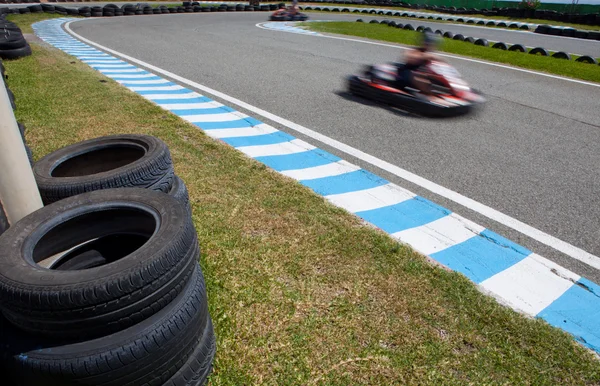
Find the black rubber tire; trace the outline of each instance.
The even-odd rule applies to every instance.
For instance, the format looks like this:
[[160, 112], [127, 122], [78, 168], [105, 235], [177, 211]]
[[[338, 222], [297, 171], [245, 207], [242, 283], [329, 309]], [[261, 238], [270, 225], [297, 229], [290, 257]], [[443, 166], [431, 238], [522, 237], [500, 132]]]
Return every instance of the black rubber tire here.
[[439, 29], [435, 31], [435, 34], [441, 36], [443, 36], [444, 32], [444, 31]]
[[[71, 197], [41, 208], [13, 225], [0, 240], [0, 297], [5, 317], [21, 329], [40, 336], [67, 338], [92, 338], [116, 332], [140, 322], [157, 312], [181, 289], [180, 284], [188, 280], [199, 255], [199, 248], [196, 232], [190, 216], [183, 203], [169, 195], [145, 189], [124, 188], [95, 191]], [[67, 253], [64, 260], [59, 260], [57, 269], [42, 268], [37, 262], [88, 241], [90, 243]], [[86, 265], [89, 256], [97, 263], [99, 254], [106, 264], [100, 266]]]
[[505, 43], [501, 42], [496, 42], [492, 47], [492, 48], [504, 50], [508, 50], [508, 46]]
[[11, 88], [6, 87], [7, 92], [9, 97], [9, 100], [11, 104], [12, 109], [15, 110], [16, 110], [16, 102], [14, 94], [10, 89]]
[[508, 48], [508, 51], [515, 51], [522, 52], [526, 52], [526, 47], [520, 44], [515, 44], [509, 47], [511, 48]]
[[571, 58], [570, 54], [565, 52], [560, 51], [550, 55], [554, 58], [566, 60], [571, 60]]
[[0, 59], [7, 59], [5, 60], [17, 59], [31, 55], [32, 53], [31, 47], [30, 47], [28, 43], [25, 47], [15, 49], [5, 50], [0, 50]]
[[190, 203], [189, 198], [189, 193], [187, 187], [185, 183], [182, 179], [177, 176], [175, 176], [171, 189], [171, 190], [167, 193], [175, 198], [184, 205], [190, 216], [191, 216], [192, 212]]
[[10, 226], [9, 222], [8, 221], [1, 202], [0, 203], [0, 235], [2, 235]]
[[11, 386], [31, 385], [58, 386], [91, 385], [116, 386], [161, 385], [178, 375], [181, 367], [193, 354], [197, 355], [196, 348], [200, 345], [206, 346], [203, 367], [210, 367], [214, 354], [213, 331], [207, 306], [205, 285], [200, 267], [196, 262], [190, 281], [180, 284], [182, 290], [152, 316], [131, 327], [108, 336], [92, 340], [72, 342], [33, 339], [25, 334], [20, 334], [17, 329], [2, 321], [2, 361], [12, 377]]
[[362, 22], [360, 23], [365, 22], [361, 19], [357, 19], [356, 22]]
[[591, 64], [598, 64], [597, 60], [595, 58], [585, 55], [584, 56], [580, 56], [580, 57], [576, 59], [576, 62], [586, 63]]
[[405, 30], [409, 30], [413, 31], [415, 30], [413, 26], [411, 24], [407, 24], [405, 25], [404, 25], [403, 29]]
[[547, 50], [545, 48], [541, 47], [537, 47], [532, 49], [529, 51], [529, 54], [535, 55], [539, 54], [542, 56], [549, 56], [549, 54]]
[[9, 50], [21, 48], [25, 47], [28, 44], [22, 34], [18, 34], [14, 35], [11, 34], [8, 38], [4, 38], [0, 36], [0, 50]]
[[443, 36], [443, 37], [452, 39], [454, 35], [452, 32], [448, 31], [446, 31]]
[[171, 188], [174, 176], [173, 166], [169, 150], [166, 144], [158, 138], [146, 135], [132, 135], [127, 134], [102, 137], [80, 142], [60, 149], [45, 156], [37, 162], [33, 170], [40, 193], [45, 204], [49, 204], [73, 195], [94, 190], [124, 187], [139, 187], [168, 192]]
[[466, 42], [473, 44], [475, 42], [475, 38], [471, 37], [467, 37], [463, 40]]
[[464, 35], [460, 34], [455, 34], [457, 35], [454, 35], [452, 39], [455, 40], [464, 41], [465, 38]]
[[212, 364], [216, 350], [216, 345], [212, 322], [209, 318], [208, 327], [205, 334], [188, 359], [170, 379], [161, 386], [196, 386], [205, 385], [206, 381], [212, 370]]
[[373, 24], [379, 24], [379, 21], [375, 19], [372, 20], [368, 23]]

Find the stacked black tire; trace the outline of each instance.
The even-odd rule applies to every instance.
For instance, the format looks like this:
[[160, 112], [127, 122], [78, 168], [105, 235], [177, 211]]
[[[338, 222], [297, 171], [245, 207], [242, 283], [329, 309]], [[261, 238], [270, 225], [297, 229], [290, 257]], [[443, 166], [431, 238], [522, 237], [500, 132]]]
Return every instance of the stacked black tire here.
[[0, 17], [0, 59], [16, 59], [30, 55], [31, 55], [31, 48], [25, 39], [20, 28], [15, 24], [6, 20], [5, 21], [4, 13]]
[[165, 385], [172, 386], [204, 384], [211, 370], [216, 347], [203, 276], [198, 260], [200, 249], [191, 216], [188, 193], [184, 182], [175, 175], [169, 150], [164, 142], [149, 135], [113, 135], [77, 143], [46, 155], [34, 165], [33, 170], [45, 206], [14, 224], [0, 237], [0, 298], [3, 317], [0, 321], [0, 354], [3, 376], [10, 376], [9, 385], [63, 386], [76, 385]]

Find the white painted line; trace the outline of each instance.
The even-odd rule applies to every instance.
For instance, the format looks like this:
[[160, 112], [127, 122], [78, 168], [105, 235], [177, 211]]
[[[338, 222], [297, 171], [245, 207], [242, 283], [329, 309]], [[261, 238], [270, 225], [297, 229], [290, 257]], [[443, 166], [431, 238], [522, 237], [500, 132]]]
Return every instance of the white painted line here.
[[[592, 267], [600, 270], [600, 258], [584, 250], [559, 239], [494, 209], [399, 167], [341, 142], [242, 101], [238, 99], [142, 61], [95, 43], [73, 32], [69, 27], [70, 21], [64, 27], [69, 33], [85, 42], [96, 46], [134, 63], [138, 64], [177, 81], [227, 101], [242, 108], [264, 117], [311, 138], [381, 169], [474, 211], [490, 219], [500, 223]], [[581, 83], [598, 87], [600, 84], [575, 81]], [[556, 77], [563, 80], [574, 81], [570, 79]], [[548, 74], [539, 74], [544, 77]]]
[[156, 77], [156, 75], [154, 74], [149, 73], [147, 74], [125, 74], [121, 75], [117, 74], [108, 74], [107, 76], [115, 78], [131, 79], [135, 79], [146, 78]]
[[410, 245], [414, 249], [426, 255], [430, 255], [443, 250], [454, 245], [461, 243], [471, 238], [476, 236], [485, 229], [485, 228], [454, 213], [422, 226], [405, 230], [392, 234], [392, 237]]
[[249, 117], [247, 116], [241, 116], [234, 114], [230, 112], [225, 113], [217, 114], [203, 114], [191, 115], [179, 116], [183, 119], [189, 122], [194, 123], [220, 122], [224, 122], [233, 121]]
[[319, 178], [330, 177], [360, 170], [360, 167], [351, 164], [344, 160], [319, 166], [301, 169], [282, 171], [280, 173], [297, 180], [310, 180]]
[[256, 126], [244, 128], [224, 129], [216, 129], [206, 130], [205, 133], [211, 137], [221, 139], [225, 138], [246, 137], [268, 134], [278, 132], [278, 130], [271, 126], [266, 124], [261, 124]]
[[164, 91], [175, 90], [179, 90], [183, 89], [183, 87], [178, 85], [174, 85], [172, 86], [134, 86], [128, 87], [130, 90], [135, 91]]
[[142, 95], [142, 97], [152, 100], [154, 100], [152, 99], [168, 100], [191, 99], [200, 97], [199, 93], [193, 92], [189, 92], [191, 93], [181, 94], [152, 94]]
[[352, 213], [355, 213], [370, 210], [377, 209], [388, 206], [397, 204], [415, 198], [414, 194], [392, 183], [385, 185], [363, 190], [346, 193], [325, 196], [326, 199], [336, 206], [343, 208]]
[[122, 84], [126, 83], [127, 84], [139, 85], [154, 84], [159, 84], [170, 83], [170, 81], [165, 79], [145, 80], [122, 80], [120, 79], [115, 81]]
[[107, 64], [101, 63], [97, 64], [91, 63], [86, 63], [95, 69], [114, 69], [119, 68], [123, 69], [127, 68], [131, 69], [132, 67], [131, 65], [127, 64]]
[[89, 64], [126, 64], [128, 63], [117, 59], [97, 60], [99, 59], [93, 60], [88, 59], [86, 60], [82, 60], [84, 63]]
[[168, 110], [182, 110], [195, 109], [218, 108], [225, 106], [219, 102], [211, 101], [213, 102], [190, 103], [184, 103], [176, 104], [178, 103], [170, 104], [160, 104], [161, 107]]
[[[92, 55], [78, 56], [78, 59], [94, 59], [105, 58], [110, 57], [110, 55], [104, 54], [94, 54], [96, 55]], [[76, 56], [78, 55], [74, 55], [72, 56]]]
[[299, 153], [314, 149], [315, 147], [301, 140], [296, 139], [291, 141], [282, 143], [267, 145], [245, 146], [235, 148], [238, 150], [253, 158], [261, 156], [266, 156], [285, 155]]
[[130, 69], [99, 69], [97, 70], [103, 73], [127, 73], [144, 72], [144, 70], [137, 68], [134, 68]]
[[480, 287], [500, 301], [500, 302], [531, 316], [535, 316], [561, 296], [579, 280], [580, 276], [536, 254], [531, 254], [523, 260], [486, 280], [480, 283]]
[[[439, 52], [435, 53], [441, 57], [446, 57], [471, 62], [497, 67], [525, 73], [535, 74], [535, 75], [577, 83], [595, 87], [600, 87], [600, 84], [583, 81], [549, 74], [509, 66], [495, 63], [451, 55]], [[300, 34], [295, 32], [278, 29], [265, 28], [265, 27], [261, 25], [266, 23], [259, 23], [255, 25], [259, 28], [272, 31], [277, 31], [289, 33], [294, 33], [299, 35], [333, 39], [350, 41], [393, 48], [400, 49], [409, 49], [411, 48], [397, 44], [380, 43], [372, 41], [357, 39], [325, 35], [321, 34], [317, 35], [307, 34]]]

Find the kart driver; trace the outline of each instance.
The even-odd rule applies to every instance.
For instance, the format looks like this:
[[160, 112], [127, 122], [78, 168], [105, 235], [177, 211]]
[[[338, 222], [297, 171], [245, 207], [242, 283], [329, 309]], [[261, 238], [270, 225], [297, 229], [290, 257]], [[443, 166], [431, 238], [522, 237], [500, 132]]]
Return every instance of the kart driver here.
[[298, 12], [298, 0], [292, 0], [292, 5], [289, 10], [290, 10], [290, 13], [292, 16], [297, 14]]
[[436, 35], [426, 31], [422, 36], [420, 46], [411, 49], [407, 51], [404, 57], [404, 63], [398, 66], [397, 77], [397, 81], [398, 87], [402, 89], [408, 86], [415, 88], [422, 92], [423, 94], [428, 96], [432, 95], [430, 82], [427, 78], [415, 73], [418, 69], [432, 60], [441, 60], [433, 52], [437, 47], [441, 39]]

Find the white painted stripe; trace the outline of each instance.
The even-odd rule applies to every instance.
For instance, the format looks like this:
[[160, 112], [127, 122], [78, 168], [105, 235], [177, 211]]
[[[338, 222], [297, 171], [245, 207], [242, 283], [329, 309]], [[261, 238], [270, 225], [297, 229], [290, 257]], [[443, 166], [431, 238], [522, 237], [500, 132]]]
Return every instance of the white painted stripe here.
[[149, 73], [147, 74], [125, 74], [121, 75], [117, 74], [109, 74], [108, 76], [110, 77], [128, 79], [134, 79], [147, 78], [156, 77], [156, 75], [154, 74]]
[[[233, 97], [137, 59], [100, 45], [80, 36], [71, 30], [70, 21], [65, 24], [65, 28], [70, 34], [87, 43], [123, 58], [126, 60], [143, 66], [177, 81], [222, 99], [228, 102], [278, 123], [288, 128], [361, 160], [405, 180], [461, 205], [534, 239], [592, 267], [600, 270], [600, 258], [590, 253], [485, 205], [426, 179], [399, 167], [331, 138]], [[567, 81], [600, 87], [600, 84], [578, 81], [561, 77], [484, 62], [476, 61], [487, 65], [504, 67], [509, 69], [531, 73], [544, 77], [548, 76]], [[401, 46], [376, 43], [382, 45], [396, 48]], [[462, 60], [471, 60], [464, 58], [456, 57]], [[355, 40], [361, 42], [365, 41]]]
[[282, 174], [297, 180], [308, 180], [339, 175], [355, 171], [360, 170], [358, 166], [351, 164], [344, 160], [314, 167], [293, 170], [281, 171]]
[[414, 194], [392, 183], [385, 185], [363, 190], [346, 193], [325, 196], [326, 199], [336, 206], [343, 208], [352, 213], [376, 209], [397, 204], [415, 197]]
[[174, 103], [164, 104], [160, 104], [161, 107], [168, 110], [182, 110], [195, 109], [218, 108], [225, 106], [218, 102], [212, 101], [208, 102], [181, 104]]
[[128, 87], [130, 90], [135, 91], [162, 91], [175, 90], [179, 90], [183, 89], [183, 87], [178, 85], [174, 85], [172, 86], [136, 86]]
[[127, 73], [144, 72], [144, 70], [137, 68], [134, 68], [130, 69], [99, 69], [97, 70], [103, 73]]
[[225, 113], [217, 114], [203, 114], [193, 115], [179, 116], [183, 119], [192, 123], [221, 122], [233, 121], [249, 117], [243, 114], [234, 114], [230, 112]]
[[486, 292], [488, 292], [500, 302], [526, 314], [532, 316], [536, 315], [561, 296], [579, 280], [580, 276], [538, 255], [532, 253], [527, 258], [486, 280], [479, 285]]
[[221, 139], [226, 138], [243, 137], [247, 137], [268, 134], [278, 132], [278, 130], [271, 126], [266, 124], [261, 124], [256, 126], [244, 128], [224, 129], [216, 129], [206, 130], [205, 133], [211, 137]]
[[414, 249], [425, 255], [430, 255], [467, 240], [478, 235], [481, 232], [485, 230], [485, 228], [453, 213], [442, 218], [421, 226], [394, 233], [392, 237], [410, 245]]
[[199, 93], [193, 92], [189, 92], [191, 93], [181, 94], [152, 94], [142, 95], [144, 98], [149, 99], [159, 99], [170, 100], [187, 99], [191, 99], [200, 97]]
[[122, 84], [124, 83], [137, 85], [152, 84], [160, 84], [169, 83], [170, 81], [166, 79], [143, 80], [123, 80], [119, 79], [115, 81]]
[[101, 59], [98, 59], [94, 60], [83, 60], [81, 61], [87, 64], [127, 64], [129, 63], [116, 59], [104, 59], [106, 60]]
[[[533, 74], [544, 77], [547, 77], [595, 87], [600, 87], [600, 83], [593, 83], [544, 73], [490, 62], [463, 57], [446, 54], [440, 52], [436, 52], [436, 56], [445, 57], [482, 64], [506, 69], [521, 72]], [[382, 43], [358, 39], [349, 38], [319, 34], [303, 34], [301, 35], [350, 41], [393, 48], [400, 49], [410, 49], [410, 47], [393, 44]], [[281, 29], [273, 29], [265, 27], [261, 24], [267, 24], [263, 22], [255, 25], [259, 28], [273, 31], [277, 31], [289, 33], [299, 33]], [[70, 29], [69, 33], [73, 33]], [[94, 44], [92, 41], [90, 44]], [[97, 45], [99, 47], [103, 46]]]
[[315, 147], [299, 139], [296, 139], [291, 141], [282, 143], [268, 145], [246, 146], [235, 148], [251, 157], [268, 156], [283, 155], [299, 153], [314, 149]]
[[78, 59], [95, 59], [111, 57], [108, 55], [87, 55], [85, 56], [78, 56]]
[[121, 69], [130, 68], [136, 68], [128, 64], [101, 64], [85, 63], [96, 69], [110, 69], [123, 68]]

